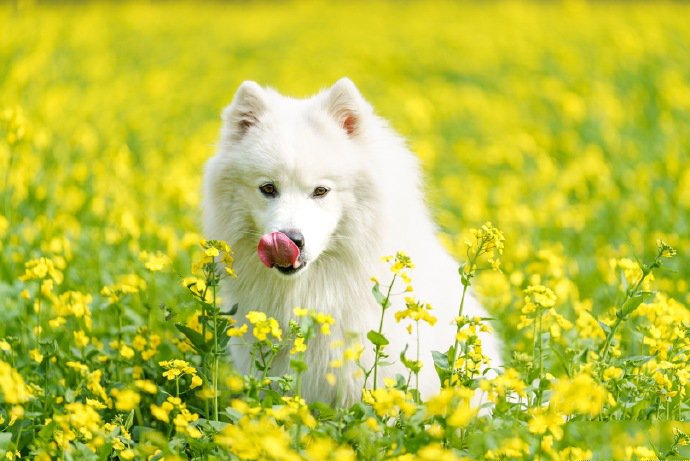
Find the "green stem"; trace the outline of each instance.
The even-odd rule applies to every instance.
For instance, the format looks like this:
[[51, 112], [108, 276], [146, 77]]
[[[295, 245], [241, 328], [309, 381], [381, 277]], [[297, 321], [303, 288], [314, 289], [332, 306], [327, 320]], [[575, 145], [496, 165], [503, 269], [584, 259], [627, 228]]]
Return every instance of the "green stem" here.
[[[394, 274], [391, 282], [388, 288], [386, 296], [381, 306], [381, 315], [379, 325], [377, 332], [382, 335], [383, 323], [386, 309], [389, 307], [389, 301], [392, 289], [398, 274]], [[373, 389], [376, 390], [377, 388], [377, 375], [378, 365], [380, 357], [382, 346], [376, 344], [375, 351], [375, 359], [373, 369], [374, 376], [373, 379]]]
[[632, 289], [627, 290], [625, 298], [616, 313], [617, 318], [614, 324], [611, 328], [606, 337], [605, 342], [600, 353], [603, 361], [607, 360], [609, 348], [612, 340], [616, 332], [622, 321], [627, 319], [627, 313], [623, 314], [623, 308], [628, 301], [635, 296], [639, 295], [639, 290], [646, 277], [652, 272], [652, 268], [658, 267], [660, 258], [659, 254], [648, 270], [643, 268], [643, 273], [638, 281]]
[[604, 345], [601, 352], [602, 362], [607, 360], [609, 348], [612, 340], [618, 328], [623, 321], [623, 317], [617, 317], [615, 322], [606, 337]]
[[[483, 239], [477, 246], [477, 251], [471, 256], [468, 248], [467, 261], [469, 265], [469, 273], [461, 275], [463, 290], [460, 303], [458, 310], [458, 318], [462, 317], [466, 295], [469, 287], [471, 284], [471, 280], [474, 275], [474, 267], [477, 260], [483, 252], [485, 243]], [[457, 359], [457, 350], [459, 346], [458, 334], [460, 333], [460, 325], [459, 322], [456, 326], [456, 332], [451, 356], [448, 365], [448, 370], [449, 374], [447, 386], [451, 386], [453, 382], [453, 378], [455, 371], [455, 362]]]
[[[419, 320], [416, 321], [417, 337], [417, 342], [416, 359], [418, 365], [420, 361], [420, 335]], [[418, 390], [417, 394], [417, 397], [418, 403], [422, 403], [419, 400], [419, 370], [415, 372], [416, 389]]]
[[[459, 345], [459, 341], [458, 336], [460, 332], [460, 327], [459, 322], [456, 326], [456, 331], [453, 349], [452, 350], [452, 355], [448, 363], [449, 370], [449, 376], [447, 385], [450, 387], [452, 384], [452, 378], [454, 374], [455, 366], [455, 362], [457, 359], [457, 352]], [[458, 317], [461, 317], [463, 312], [466, 294], [470, 285], [463, 283], [463, 290], [460, 305], [458, 311]]]
[[12, 218], [10, 215], [10, 211], [12, 210], [11, 203], [11, 199], [12, 191], [9, 184], [10, 180], [10, 175], [13, 167], [14, 159], [14, 149], [10, 145], [8, 163], [4, 178], [4, 214], [12, 223]]
[[537, 321], [538, 321], [537, 332], [537, 338], [536, 338], [538, 346], [538, 366], [539, 388], [537, 394], [537, 406], [541, 406], [542, 402], [542, 389], [543, 369], [543, 340], [542, 336], [543, 324], [543, 310], [540, 309], [539, 315]]
[[216, 305], [217, 301], [216, 292], [216, 285], [214, 282], [212, 291], [213, 293], [213, 320], [214, 328], [213, 334], [214, 338], [213, 365], [212, 377], [214, 394], [213, 399], [213, 416], [215, 421], [218, 421], [219, 408], [218, 395], [218, 369], [220, 352], [218, 345], [218, 328], [217, 324], [218, 310]]
[[118, 301], [117, 305], [118, 329], [118, 347], [116, 363], [116, 375], [119, 382], [121, 379], [120, 375], [122, 366], [121, 365], [121, 356], [120, 352], [123, 346], [122, 341], [123, 336], [122, 329], [123, 325], [122, 316], [122, 308], [120, 303]]

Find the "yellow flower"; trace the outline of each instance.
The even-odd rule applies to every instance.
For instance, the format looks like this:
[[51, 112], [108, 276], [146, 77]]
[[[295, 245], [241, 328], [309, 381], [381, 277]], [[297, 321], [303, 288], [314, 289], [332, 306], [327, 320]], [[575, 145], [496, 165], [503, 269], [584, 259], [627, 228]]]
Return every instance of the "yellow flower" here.
[[88, 367], [84, 364], [80, 362], [72, 361], [67, 361], [66, 363], [67, 367], [73, 369], [83, 376], [87, 376], [89, 372], [89, 371]]
[[155, 395], [157, 393], [158, 389], [156, 385], [153, 381], [148, 380], [144, 380], [138, 379], [140, 380], [135, 380], [135, 386], [139, 389], [149, 394]]
[[129, 411], [137, 407], [141, 399], [140, 395], [136, 392], [132, 390], [128, 389], [120, 390], [116, 388], [111, 390], [111, 395], [116, 398], [115, 405], [116, 409], [123, 411]]
[[146, 288], [146, 281], [134, 273], [120, 276], [115, 284], [105, 286], [101, 291], [102, 295], [107, 297], [111, 304], [115, 304], [125, 295], [137, 293], [145, 288]]
[[563, 437], [563, 431], [562, 427], [565, 423], [564, 417], [546, 408], [540, 407], [531, 409], [530, 412], [531, 418], [528, 423], [528, 430], [532, 433], [542, 435], [549, 431], [557, 441]]
[[241, 325], [243, 326], [237, 327], [231, 327], [227, 330], [226, 334], [231, 337], [238, 337], [244, 335], [248, 330], [248, 325], [246, 324]]
[[170, 403], [165, 402], [160, 406], [153, 404], [150, 407], [151, 414], [157, 419], [164, 422], [169, 423], [170, 421], [169, 414], [173, 407]]
[[128, 346], [123, 344], [120, 348], [119, 353], [122, 358], [126, 359], [130, 359], [134, 357], [135, 353], [133, 349]]
[[659, 238], [656, 243], [658, 251], [660, 256], [666, 258], [671, 258], [676, 256], [677, 252], [675, 249]]
[[85, 334], [83, 330], [81, 330], [73, 332], [74, 339], [76, 344], [79, 348], [82, 348], [89, 344], [89, 337]]
[[12, 350], [11, 346], [8, 342], [4, 340], [0, 340], [0, 351], [9, 352], [13, 351]]
[[136, 454], [136, 452], [130, 448], [126, 448], [118, 453], [118, 457], [124, 460], [131, 460], [135, 458]]
[[293, 348], [290, 350], [290, 354], [293, 355], [297, 353], [301, 353], [306, 351], [307, 347], [303, 337], [297, 337], [294, 341]]
[[195, 375], [192, 378], [190, 386], [190, 389], [193, 389], [202, 385], [203, 383], [202, 379], [199, 376]]
[[64, 278], [55, 261], [45, 257], [41, 257], [36, 259], [30, 260], [25, 263], [25, 273], [18, 278], [23, 281], [50, 279], [59, 285], [61, 284]]
[[31, 397], [30, 389], [29, 388], [20, 374], [10, 365], [0, 359], [0, 389], [4, 402], [11, 404], [19, 404], [27, 402]]
[[604, 381], [607, 381], [613, 379], [619, 379], [623, 377], [624, 371], [623, 369], [616, 367], [608, 367], [608, 368], [604, 370], [603, 377]]
[[457, 386], [459, 387], [445, 388], [441, 389], [439, 394], [429, 399], [426, 403], [426, 412], [427, 416], [439, 416], [446, 417], [447, 424], [452, 427], [459, 428], [465, 428], [469, 423], [477, 414], [477, 409], [470, 406], [474, 391], [468, 388]]
[[552, 390], [551, 405], [558, 411], [564, 414], [582, 413], [591, 417], [597, 416], [603, 410], [604, 406], [610, 399], [610, 395], [606, 388], [595, 381], [589, 374], [582, 372], [571, 378], [562, 378], [552, 384]]
[[166, 370], [161, 375], [169, 380], [174, 380], [186, 375], [191, 376], [190, 389], [193, 389], [203, 384], [202, 379], [197, 374], [197, 370], [184, 360], [175, 359], [170, 361], [162, 361], [158, 364]]
[[347, 348], [344, 352], [344, 359], [350, 361], [356, 362], [360, 359], [361, 355], [364, 351], [364, 347], [360, 344], [356, 344]]
[[432, 326], [436, 323], [437, 319], [428, 312], [432, 309], [430, 304], [421, 303], [410, 297], [405, 297], [405, 301], [406, 309], [395, 313], [395, 318], [398, 323], [405, 318], [409, 318], [416, 322], [422, 321], [427, 323]]
[[265, 313], [257, 311], [251, 311], [245, 316], [253, 326], [252, 331], [253, 335], [260, 341], [265, 341], [270, 333], [275, 339], [282, 340], [282, 331], [278, 323], [275, 319], [267, 317]]
[[394, 258], [389, 256], [384, 258], [384, 262], [394, 261], [390, 268], [390, 271], [401, 276], [404, 269], [412, 269], [415, 267], [410, 257], [405, 253], [401, 251], [398, 251]]
[[232, 375], [226, 379], [226, 383], [229, 389], [233, 392], [241, 392], [244, 388], [244, 379], [240, 376], [236, 375]]
[[364, 389], [363, 392], [362, 401], [372, 407], [379, 416], [384, 417], [396, 417], [401, 412], [410, 417], [416, 410], [416, 406], [412, 398], [411, 394], [395, 388], [388, 387], [370, 390]]
[[146, 346], [147, 341], [144, 337], [138, 334], [133, 338], [132, 343], [132, 347], [136, 350], [142, 352]]
[[31, 350], [30, 349], [29, 354], [31, 359], [36, 362], [40, 364], [43, 360], [44, 357], [38, 349], [35, 348]]
[[170, 257], [160, 252], [152, 252], [142, 251], [139, 255], [140, 261], [144, 263], [145, 268], [152, 272], [162, 271], [171, 264]]

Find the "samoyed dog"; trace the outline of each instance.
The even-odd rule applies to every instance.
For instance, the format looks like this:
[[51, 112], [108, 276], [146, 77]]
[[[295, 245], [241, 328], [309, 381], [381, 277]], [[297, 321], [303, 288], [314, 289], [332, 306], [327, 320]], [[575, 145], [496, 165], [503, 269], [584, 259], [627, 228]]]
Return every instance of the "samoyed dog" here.
[[[456, 317], [461, 295], [458, 265], [440, 244], [421, 191], [420, 170], [417, 159], [383, 119], [377, 116], [350, 79], [344, 78], [309, 99], [294, 99], [250, 81], [243, 82], [222, 116], [221, 138], [217, 152], [205, 165], [203, 219], [206, 238], [227, 240], [234, 252], [237, 278], [227, 281], [223, 288], [224, 303], [238, 306], [237, 319], [243, 319], [248, 311], [259, 310], [276, 319], [286, 332], [296, 306], [330, 314], [335, 319], [331, 336], [316, 335], [310, 342], [306, 357], [308, 369], [303, 378], [302, 393], [307, 400], [346, 405], [361, 398], [363, 378], [353, 364], [340, 370], [336, 385], [329, 385], [326, 378], [331, 360], [342, 359], [342, 349], [331, 347], [334, 341], [356, 338], [366, 349], [360, 360], [365, 367], [371, 366], [374, 353], [365, 334], [378, 328], [381, 310], [371, 292], [373, 275], [385, 286], [393, 276], [381, 257], [403, 251], [411, 257], [416, 267], [410, 272], [415, 292], [406, 294], [433, 306], [432, 314], [439, 320], [433, 327], [421, 322], [420, 357], [423, 363], [418, 387], [423, 397], [436, 394], [441, 385], [434, 369], [431, 350], [446, 351], [454, 341]], [[379, 368], [378, 379], [408, 374], [397, 358], [408, 344], [407, 357], [416, 358], [416, 336], [408, 334], [405, 322], [397, 323], [393, 314], [404, 307], [403, 285], [393, 287], [392, 306], [386, 311], [382, 332], [391, 342], [385, 349], [394, 365]], [[232, 345], [232, 356], [240, 372], [249, 371], [250, 356], [247, 346]], [[491, 366], [499, 366], [499, 342], [491, 335], [482, 336], [483, 352], [492, 359]], [[471, 296], [466, 299], [464, 313], [472, 317], [488, 315]], [[289, 373], [289, 355], [286, 351], [273, 362], [274, 374]]]

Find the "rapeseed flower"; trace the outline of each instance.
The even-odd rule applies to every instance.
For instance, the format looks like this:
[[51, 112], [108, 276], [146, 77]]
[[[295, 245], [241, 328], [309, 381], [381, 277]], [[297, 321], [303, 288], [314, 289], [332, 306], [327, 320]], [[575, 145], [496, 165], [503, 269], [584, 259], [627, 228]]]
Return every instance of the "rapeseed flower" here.
[[252, 333], [257, 340], [262, 341], [266, 341], [269, 334], [279, 341], [282, 340], [282, 330], [276, 320], [268, 317], [264, 312], [256, 311], [250, 311], [246, 316], [247, 319], [252, 326]]
[[598, 383], [587, 373], [579, 373], [571, 378], [562, 378], [556, 381], [552, 385], [552, 389], [551, 406], [563, 414], [569, 415], [577, 413], [583, 414], [593, 417], [599, 415], [603, 409], [605, 404], [615, 404], [612, 400], [611, 394], [607, 391], [605, 387]]
[[26, 403], [32, 396], [22, 376], [12, 367], [7, 363], [1, 360], [0, 361], [0, 389], [2, 392], [2, 398], [4, 402], [11, 404], [17, 404]]

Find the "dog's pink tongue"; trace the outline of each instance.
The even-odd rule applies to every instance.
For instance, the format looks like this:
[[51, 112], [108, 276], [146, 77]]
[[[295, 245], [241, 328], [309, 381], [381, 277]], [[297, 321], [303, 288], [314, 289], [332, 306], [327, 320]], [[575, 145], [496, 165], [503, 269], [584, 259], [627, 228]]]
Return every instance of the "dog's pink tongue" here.
[[258, 245], [258, 255], [262, 263], [267, 267], [271, 268], [275, 265], [282, 267], [294, 267], [300, 255], [300, 251], [296, 244], [285, 234], [281, 232], [273, 232], [262, 236]]

